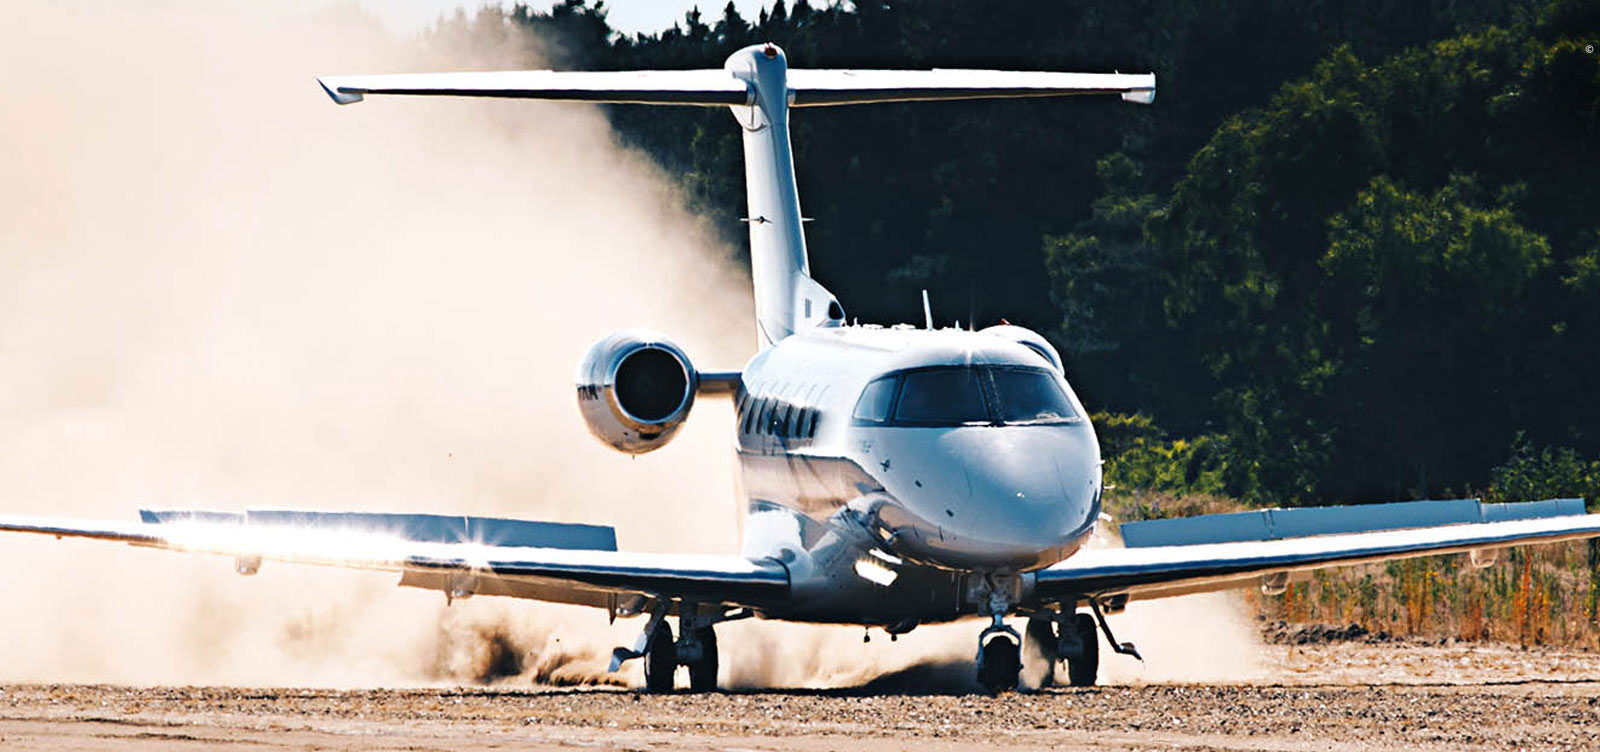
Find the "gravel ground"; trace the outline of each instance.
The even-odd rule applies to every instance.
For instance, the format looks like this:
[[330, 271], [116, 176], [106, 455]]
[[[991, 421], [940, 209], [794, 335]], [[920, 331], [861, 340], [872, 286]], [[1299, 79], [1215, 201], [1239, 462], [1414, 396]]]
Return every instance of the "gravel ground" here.
[[0, 685], [0, 750], [296, 749], [383, 750], [566, 749], [574, 748], [759, 750], [1048, 748], [1111, 750], [1268, 750], [1384, 749], [1487, 750], [1600, 748], [1600, 665], [1600, 654], [1566, 651], [1405, 643], [1332, 642], [1301, 646], [1268, 645], [1274, 667], [1268, 679], [1233, 685], [1149, 684], [986, 696], [921, 680], [949, 672], [910, 672], [855, 689], [653, 696], [629, 690], [532, 688], [327, 690], [29, 685]]

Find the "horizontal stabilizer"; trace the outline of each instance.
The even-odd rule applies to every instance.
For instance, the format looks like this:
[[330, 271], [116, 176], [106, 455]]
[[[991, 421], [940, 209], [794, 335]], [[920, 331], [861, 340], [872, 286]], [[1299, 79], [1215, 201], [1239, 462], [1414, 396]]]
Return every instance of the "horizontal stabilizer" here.
[[318, 81], [337, 104], [360, 102], [368, 94], [496, 97], [545, 100], [678, 105], [743, 105], [751, 103], [747, 84], [723, 69], [672, 71], [552, 71], [548, 70], [364, 75], [319, 77]]
[[[366, 95], [468, 96], [590, 102], [706, 106], [755, 104], [751, 85], [724, 68], [668, 71], [552, 71], [548, 70], [327, 76], [317, 79], [325, 91], [338, 104], [358, 103]], [[1041, 72], [958, 69], [905, 70], [791, 69], [787, 71], [788, 96], [793, 107], [829, 106], [866, 103], [1119, 94], [1126, 101], [1148, 104], [1154, 101], [1155, 74]]]
[[1155, 74], [1082, 73], [951, 69], [915, 70], [857, 70], [791, 69], [788, 73], [792, 107], [847, 105], [858, 103], [1067, 96], [1071, 95], [1120, 94], [1125, 100], [1148, 104], [1154, 101]]
[[1586, 513], [1582, 498], [1503, 504], [1483, 504], [1475, 499], [1424, 501], [1284, 509], [1279, 508], [1233, 513], [1122, 523], [1120, 530], [1125, 545], [1129, 548], [1272, 540], [1300, 537], [1419, 528], [1432, 526], [1580, 515]]

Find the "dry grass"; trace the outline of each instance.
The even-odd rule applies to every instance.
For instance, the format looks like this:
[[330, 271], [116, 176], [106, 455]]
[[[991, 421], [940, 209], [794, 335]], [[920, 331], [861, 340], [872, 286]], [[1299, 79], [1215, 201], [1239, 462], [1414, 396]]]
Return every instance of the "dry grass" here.
[[[1293, 582], [1282, 596], [1253, 595], [1249, 600], [1267, 620], [1306, 623], [1359, 624], [1370, 631], [1428, 639], [1448, 639], [1600, 649], [1600, 542], [1570, 542], [1505, 550], [1494, 564], [1481, 570], [1472, 566], [1465, 555], [1440, 556], [1317, 571], [1307, 581]], [[1119, 520], [1179, 517], [1244, 510], [1244, 506], [1227, 497], [1115, 491], [1106, 497], [1106, 512]]]
[[1294, 622], [1357, 623], [1371, 631], [1423, 638], [1600, 648], [1600, 621], [1597, 617], [1600, 547], [1586, 541], [1519, 548], [1508, 551], [1492, 566], [1479, 570], [1469, 565], [1465, 556], [1441, 556], [1314, 572], [1311, 580], [1292, 584], [1282, 596], [1256, 598], [1263, 616]]

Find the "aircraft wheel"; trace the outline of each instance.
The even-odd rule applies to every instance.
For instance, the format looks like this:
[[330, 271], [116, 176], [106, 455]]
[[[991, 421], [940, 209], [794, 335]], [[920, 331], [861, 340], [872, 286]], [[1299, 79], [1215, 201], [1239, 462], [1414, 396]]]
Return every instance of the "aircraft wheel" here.
[[1020, 653], [1018, 644], [1008, 636], [1001, 635], [993, 638], [982, 648], [982, 664], [978, 679], [985, 691], [993, 694], [1016, 689], [1020, 667]]
[[670, 626], [663, 620], [652, 633], [647, 645], [645, 660], [645, 677], [647, 691], [654, 693], [665, 693], [673, 691], [675, 684], [675, 676], [677, 665], [677, 651]]
[[718, 663], [718, 652], [715, 632], [713, 627], [707, 626], [695, 630], [695, 636], [701, 647], [701, 660], [688, 664], [691, 690], [697, 692], [715, 691], [717, 685]]
[[[1043, 673], [1039, 680], [1039, 688], [1054, 686], [1056, 666], [1060, 658], [1057, 654], [1057, 639], [1052, 618], [1036, 616], [1029, 619], [1024, 635], [1026, 643], [1026, 654], [1031, 657], [1036, 655], [1044, 665]], [[1031, 668], [1029, 672], [1030, 682], [1033, 673]]]
[[1080, 687], [1093, 686], [1096, 682], [1098, 667], [1098, 630], [1093, 616], [1087, 613], [1075, 613], [1069, 625], [1084, 647], [1083, 655], [1075, 659], [1068, 658], [1068, 673], [1071, 686]]

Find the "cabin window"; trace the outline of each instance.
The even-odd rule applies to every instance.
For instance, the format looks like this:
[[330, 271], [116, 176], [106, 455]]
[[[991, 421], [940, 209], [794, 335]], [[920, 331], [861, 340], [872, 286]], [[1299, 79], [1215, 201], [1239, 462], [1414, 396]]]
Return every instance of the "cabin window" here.
[[992, 394], [998, 419], [1005, 424], [1022, 423], [1057, 422], [1077, 418], [1070, 400], [1053, 374], [1044, 371], [1025, 369], [988, 368], [988, 372], [993, 387]]
[[742, 433], [749, 434], [752, 432], [756, 400], [748, 395], [741, 408], [741, 423], [740, 425]]
[[907, 373], [904, 378], [904, 386], [894, 411], [894, 418], [897, 423], [951, 425], [989, 423], [990, 419], [985, 403], [979, 370], [972, 368], [941, 368]]
[[778, 402], [766, 398], [762, 398], [762, 413], [755, 423], [757, 430], [762, 430], [763, 434], [771, 434], [773, 431], [773, 415], [778, 409]]
[[887, 419], [893, 402], [899, 377], [890, 376], [871, 382], [863, 391], [855, 407], [853, 415], [856, 420], [878, 423]]

